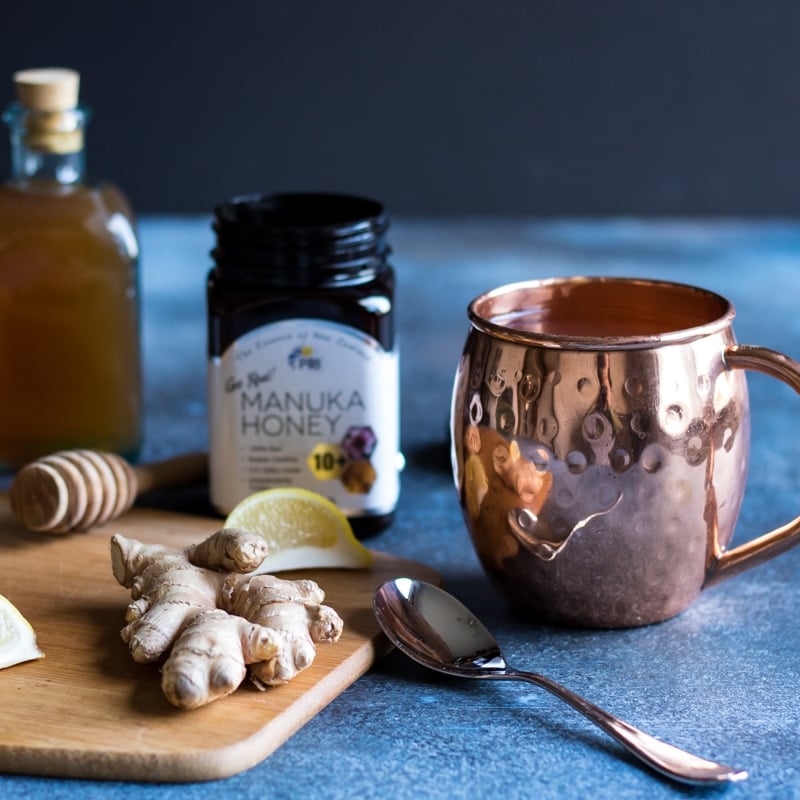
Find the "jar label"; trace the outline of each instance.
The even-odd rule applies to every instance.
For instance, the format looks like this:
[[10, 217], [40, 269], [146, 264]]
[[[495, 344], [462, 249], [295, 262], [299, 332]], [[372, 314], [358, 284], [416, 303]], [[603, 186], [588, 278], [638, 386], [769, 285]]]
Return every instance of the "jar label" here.
[[209, 365], [210, 477], [212, 503], [225, 514], [242, 499], [255, 491], [282, 486], [297, 486], [328, 496], [347, 516], [389, 514], [395, 507], [399, 493], [399, 380], [397, 352], [385, 350], [375, 339], [354, 328], [332, 322], [310, 319], [291, 319], [259, 327], [236, 341], [222, 356], [212, 358]]

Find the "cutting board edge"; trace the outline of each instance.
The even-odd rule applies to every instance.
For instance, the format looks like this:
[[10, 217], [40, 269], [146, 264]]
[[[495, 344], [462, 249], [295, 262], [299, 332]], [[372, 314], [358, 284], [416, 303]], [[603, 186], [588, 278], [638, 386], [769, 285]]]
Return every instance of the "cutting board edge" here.
[[42, 749], [28, 746], [0, 748], [0, 773], [73, 779], [110, 780], [143, 783], [199, 783], [228, 778], [250, 769], [268, 758], [347, 688], [366, 673], [377, 660], [393, 649], [383, 634], [379, 632], [367, 645], [355, 652], [317, 684], [324, 692], [325, 701], [319, 702], [317, 695], [303, 694], [274, 720], [270, 729], [262, 728], [247, 739], [216, 749], [197, 749], [181, 753], [172, 753], [166, 762], [158, 753], [128, 753], [96, 751], [90, 754], [66, 748], [47, 748], [48, 762], [42, 765]]

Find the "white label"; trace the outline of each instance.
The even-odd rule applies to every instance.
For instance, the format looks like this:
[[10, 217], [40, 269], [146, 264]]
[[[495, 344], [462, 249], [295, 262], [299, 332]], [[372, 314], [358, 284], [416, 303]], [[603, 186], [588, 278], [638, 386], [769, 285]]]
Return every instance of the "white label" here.
[[263, 326], [245, 335], [209, 363], [210, 475], [211, 502], [223, 513], [228, 513], [241, 499], [257, 491], [280, 486], [299, 486], [327, 496], [348, 516], [390, 513], [395, 507], [399, 493], [399, 381], [397, 352], [385, 350], [376, 340], [358, 330], [336, 323], [310, 319], [293, 319]]

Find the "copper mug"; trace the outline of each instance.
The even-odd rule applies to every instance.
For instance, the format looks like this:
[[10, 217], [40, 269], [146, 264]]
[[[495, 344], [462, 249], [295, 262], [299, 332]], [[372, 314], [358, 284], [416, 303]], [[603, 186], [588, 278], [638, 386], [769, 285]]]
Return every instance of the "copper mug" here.
[[800, 364], [773, 350], [737, 344], [732, 327], [735, 309], [721, 296], [699, 288], [651, 280], [576, 277], [518, 283], [490, 291], [474, 299], [467, 310], [471, 326], [455, 378], [451, 420], [453, 470], [466, 523], [483, 568], [515, 605], [543, 621], [587, 627], [626, 627], [666, 620], [684, 610], [703, 589], [778, 554], [800, 540], [800, 519], [728, 550], [744, 494], [749, 450], [750, 417], [745, 368], [779, 378], [800, 393]]

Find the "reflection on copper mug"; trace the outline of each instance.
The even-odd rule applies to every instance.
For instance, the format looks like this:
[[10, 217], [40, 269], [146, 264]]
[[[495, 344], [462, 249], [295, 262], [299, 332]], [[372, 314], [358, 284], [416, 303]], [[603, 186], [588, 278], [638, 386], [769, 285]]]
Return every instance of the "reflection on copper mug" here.
[[749, 447], [750, 413], [744, 368], [764, 372], [800, 391], [800, 364], [764, 347], [737, 345], [732, 327], [735, 310], [725, 298], [700, 288], [648, 280], [583, 277], [525, 282], [502, 287], [477, 297], [467, 309], [471, 327], [455, 379], [451, 422], [453, 469], [466, 523], [482, 565], [501, 591], [517, 606], [542, 620], [571, 625], [611, 627], [642, 625], [666, 619], [684, 610], [701, 590], [781, 552], [800, 540], [800, 518], [745, 544], [728, 549], [744, 495]]

